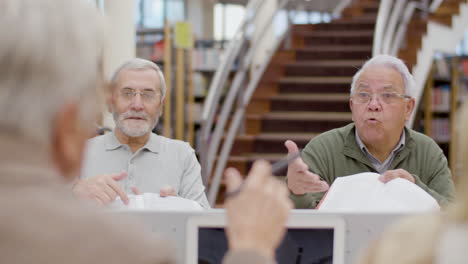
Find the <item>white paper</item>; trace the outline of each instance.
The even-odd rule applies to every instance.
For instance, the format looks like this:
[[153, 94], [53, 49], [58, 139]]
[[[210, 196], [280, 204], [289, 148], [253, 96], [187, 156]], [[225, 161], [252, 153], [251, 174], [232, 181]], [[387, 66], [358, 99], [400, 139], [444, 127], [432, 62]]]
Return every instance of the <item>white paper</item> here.
[[200, 204], [192, 200], [174, 196], [162, 197], [158, 194], [152, 193], [146, 193], [139, 195], [128, 195], [129, 200], [129, 204], [125, 205], [118, 196], [116, 200], [109, 205], [109, 209], [117, 209], [142, 210], [162, 210], [166, 211], [169, 210], [174, 211], [199, 210], [203, 210]]
[[361, 173], [344, 177], [338, 177], [333, 183], [321, 204], [318, 210], [325, 211], [368, 212], [420, 212], [432, 210], [439, 210], [440, 208], [437, 202], [433, 197], [418, 186], [405, 179], [398, 178], [386, 183], [382, 182], [378, 179], [380, 175], [376, 173]]

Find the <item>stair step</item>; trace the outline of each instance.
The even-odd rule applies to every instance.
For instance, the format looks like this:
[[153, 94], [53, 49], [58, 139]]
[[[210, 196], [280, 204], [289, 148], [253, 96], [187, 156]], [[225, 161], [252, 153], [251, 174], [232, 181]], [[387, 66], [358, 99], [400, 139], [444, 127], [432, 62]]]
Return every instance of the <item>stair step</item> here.
[[[321, 120], [330, 121], [347, 121], [351, 120], [351, 113], [333, 112], [317, 112], [313, 111], [293, 112], [285, 111], [283, 112], [272, 112], [264, 115], [264, 119], [277, 120], [282, 120], [287, 119], [291, 120], [310, 121], [323, 121]], [[309, 131], [305, 130], [301, 132]]]
[[352, 77], [285, 77], [280, 79], [280, 83], [286, 83], [291, 84], [289, 83], [304, 84], [350, 84], [352, 79]]
[[296, 57], [296, 61], [321, 60], [346, 60], [367, 59], [372, 56], [372, 46], [366, 45], [328, 45], [324, 46], [318, 46], [301, 48], [295, 49]]
[[354, 75], [357, 71], [359, 66], [360, 66], [365, 62], [362, 60], [317, 60], [315, 61], [302, 61], [291, 63], [285, 64], [285, 74], [288, 76], [350, 76]]
[[375, 21], [344, 21], [336, 20], [329, 23], [313, 24], [295, 25], [292, 30], [293, 34], [301, 34], [309, 32], [316, 30], [328, 30], [332, 31], [337, 30], [374, 30], [375, 25]]
[[367, 13], [357, 17], [349, 18], [349, 21], [356, 21], [354, 22], [361, 21], [373, 21], [375, 23], [377, 20], [377, 13]]
[[[233, 167], [238, 169], [242, 175], [246, 175], [251, 168], [253, 164], [256, 160], [262, 159], [267, 161], [272, 164], [286, 158], [287, 156], [286, 151], [283, 153], [267, 153], [269, 154], [261, 153], [252, 153], [244, 154], [241, 156], [234, 155], [230, 156], [228, 160], [227, 167]], [[287, 168], [285, 168], [275, 175], [286, 175], [287, 171]]]
[[348, 66], [354, 67], [362, 65], [364, 62], [364, 60], [316, 60], [313, 60], [309, 61], [291, 62], [284, 65], [289, 66], [297, 66], [312, 67], [316, 66], [327, 67], [350, 67]]
[[349, 93], [336, 94], [327, 94], [282, 94], [275, 96], [271, 98], [271, 105], [270, 107], [272, 111], [330, 111], [349, 112]]
[[379, 4], [377, 3], [367, 3], [363, 4], [363, 9], [364, 13], [369, 14], [374, 14], [378, 13], [379, 9]]
[[452, 25], [452, 16], [448, 15], [439, 15], [435, 13], [429, 15], [429, 20], [445, 25], [449, 26], [450, 28]]
[[302, 35], [305, 37], [343, 37], [341, 38], [350, 37], [366, 37], [371, 36], [372, 38], [374, 31], [372, 30], [339, 30], [335, 31], [323, 30], [317, 31], [309, 32]]
[[277, 133], [271, 132], [273, 133], [262, 133], [255, 135], [246, 134], [237, 136], [237, 138], [244, 140], [269, 140], [276, 141], [284, 139], [289, 139], [295, 141], [308, 141], [314, 137], [318, 135], [318, 133]]
[[460, 3], [454, 2], [443, 2], [435, 12], [436, 14], [443, 15], [451, 15], [456, 14], [460, 11], [459, 10]]
[[293, 140], [297, 144], [299, 148], [304, 148], [307, 143], [314, 137], [319, 134], [315, 133], [262, 133], [257, 135], [242, 135], [237, 137], [234, 145], [232, 149], [231, 155], [246, 155], [253, 152], [260, 153], [287, 153], [287, 150], [283, 143], [287, 140]]
[[303, 35], [304, 39], [304, 45], [307, 46], [327, 45], [334, 44], [348, 44], [357, 45], [355, 44], [371, 45], [373, 42], [373, 31], [362, 30], [360, 31], [318, 31], [311, 33]]
[[280, 79], [279, 84], [279, 93], [344, 93], [349, 92], [351, 82], [352, 78], [350, 77], [285, 77]]
[[372, 51], [372, 45], [326, 45], [328, 46], [307, 47], [295, 49], [296, 51], [309, 52], [317, 51], [318, 52], [333, 52], [346, 51], [350, 52], [361, 51]]
[[351, 113], [343, 112], [310, 112], [312, 111], [304, 112], [295, 112], [290, 111], [286, 112], [273, 112], [262, 115], [247, 115], [247, 121], [250, 124], [257, 123], [256, 127], [257, 127], [264, 132], [298, 132], [319, 133], [348, 124], [351, 120]]
[[349, 93], [321, 93], [319, 94], [282, 94], [276, 95], [271, 98], [273, 100], [281, 100], [302, 101], [330, 101], [334, 102], [338, 101], [347, 102], [349, 99]]

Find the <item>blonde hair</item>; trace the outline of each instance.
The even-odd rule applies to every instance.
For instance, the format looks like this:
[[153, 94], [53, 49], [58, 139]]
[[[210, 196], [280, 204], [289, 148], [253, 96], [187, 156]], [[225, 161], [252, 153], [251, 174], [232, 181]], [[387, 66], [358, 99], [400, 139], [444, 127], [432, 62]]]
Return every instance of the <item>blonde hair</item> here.
[[96, 101], [97, 97], [96, 88], [100, 83], [102, 71], [102, 49], [103, 43], [99, 15], [95, 8], [84, 0], [1, 0], [0, 5], [0, 33], [2, 37], [0, 45], [0, 133], [13, 133], [39, 144], [48, 144], [51, 139], [51, 134], [55, 117], [65, 104], [71, 102], [80, 102], [81, 118], [88, 120], [95, 119]]

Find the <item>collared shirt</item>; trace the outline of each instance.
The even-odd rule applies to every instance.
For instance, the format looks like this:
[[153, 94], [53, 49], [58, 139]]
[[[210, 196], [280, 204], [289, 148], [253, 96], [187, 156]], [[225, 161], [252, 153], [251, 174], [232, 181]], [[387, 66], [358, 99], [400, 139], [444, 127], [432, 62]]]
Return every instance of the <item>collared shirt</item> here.
[[205, 193], [205, 188], [202, 182], [200, 166], [196, 158], [195, 153], [188, 143], [167, 138], [151, 133], [147, 143], [140, 149], [133, 154], [128, 145], [120, 143], [113, 132], [93, 138], [88, 141], [84, 164], [81, 178], [86, 178], [106, 174], [116, 174], [124, 171], [128, 173], [128, 176], [119, 182], [123, 188], [128, 193], [132, 193], [130, 188], [134, 186], [143, 193], [148, 192], [159, 194], [160, 189], [166, 186], [170, 186], [175, 188], [177, 196], [199, 202], [205, 208], [210, 208]]
[[369, 160], [377, 171], [381, 174], [388, 170], [389, 167], [395, 157], [397, 153], [403, 149], [405, 145], [405, 132], [404, 129], [401, 135], [400, 140], [396, 146], [392, 151], [389, 156], [384, 162], [380, 162], [376, 157], [372, 155], [360, 138], [358, 134], [357, 129], [355, 129], [355, 137], [360, 149]]

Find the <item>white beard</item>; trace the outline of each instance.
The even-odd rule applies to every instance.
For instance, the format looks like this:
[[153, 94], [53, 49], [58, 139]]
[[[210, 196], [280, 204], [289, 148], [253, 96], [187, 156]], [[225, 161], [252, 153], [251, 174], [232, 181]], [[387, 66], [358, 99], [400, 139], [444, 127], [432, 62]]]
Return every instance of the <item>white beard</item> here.
[[[154, 120], [150, 120], [148, 115], [143, 112], [137, 112], [130, 110], [126, 112], [119, 115], [114, 111], [113, 114], [114, 119], [117, 128], [121, 130], [124, 134], [130, 137], [140, 137], [146, 134], [151, 132], [158, 122], [159, 120], [159, 114]], [[144, 118], [146, 120], [132, 120], [127, 118], [132, 116]]]

